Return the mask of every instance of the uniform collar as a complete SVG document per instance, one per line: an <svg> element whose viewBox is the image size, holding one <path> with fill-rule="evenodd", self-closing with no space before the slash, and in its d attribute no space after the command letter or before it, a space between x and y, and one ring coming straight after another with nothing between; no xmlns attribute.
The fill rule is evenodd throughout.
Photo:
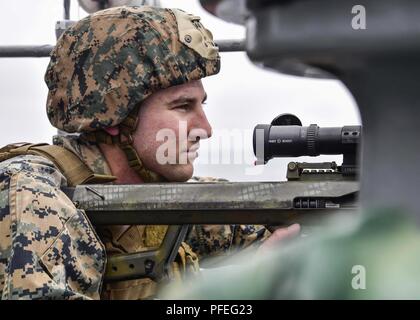
<svg viewBox="0 0 420 320"><path fill-rule="evenodd" d="M63 147L68 150L71 151L79 157L94 173L104 175L112 175L111 170L107 162L105 157L101 151L98 145L90 142L85 141L80 139L78 135L57 135L53 137L53 144Z"/></svg>

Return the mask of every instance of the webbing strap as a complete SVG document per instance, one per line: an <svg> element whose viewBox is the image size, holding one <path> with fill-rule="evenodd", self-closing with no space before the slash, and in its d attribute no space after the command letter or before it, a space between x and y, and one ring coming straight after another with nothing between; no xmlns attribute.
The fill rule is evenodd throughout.
<svg viewBox="0 0 420 320"><path fill-rule="evenodd" d="M19 155L32 155L41 156L51 160L54 164L63 174L67 178L68 186L73 187L80 184L89 183L105 183L113 181L117 178L113 176L96 174L76 155L76 154L62 147L53 145L43 144L29 144L16 145L9 145L1 149L0 150L0 162Z"/></svg>
<svg viewBox="0 0 420 320"><path fill-rule="evenodd" d="M154 183L167 181L163 177L156 173L152 171L145 168L142 162L132 144L122 144L119 146L125 154L128 161L129 166L135 170L145 182Z"/></svg>

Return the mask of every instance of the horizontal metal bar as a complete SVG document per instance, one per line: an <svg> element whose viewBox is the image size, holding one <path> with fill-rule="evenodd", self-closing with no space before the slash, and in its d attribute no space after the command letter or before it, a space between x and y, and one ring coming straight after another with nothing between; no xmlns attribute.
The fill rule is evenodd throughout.
<svg viewBox="0 0 420 320"><path fill-rule="evenodd" d="M49 57L51 51L53 50L54 46L50 45L14 45L10 46L0 46L0 58L22 58L45 57ZM243 40L221 40L216 42L219 47L220 52L233 52L244 51L245 45Z"/></svg>
<svg viewBox="0 0 420 320"><path fill-rule="evenodd" d="M355 209L354 195L359 191L358 183L354 181L321 181L295 182L288 182L186 183L147 184L133 185L81 185L74 188L64 188L63 190L75 204L77 208L85 210L91 221L95 224L206 224L285 224L296 219L318 219L317 217L340 211L346 213ZM295 206L294 200L299 198L312 199L325 199L325 206L313 205L310 210ZM327 206L326 201L337 205L332 208Z"/></svg>
<svg viewBox="0 0 420 320"><path fill-rule="evenodd" d="M220 40L216 41L217 46L219 47L219 51L222 52L238 52L245 51L245 40L241 39L237 40Z"/></svg>
<svg viewBox="0 0 420 320"><path fill-rule="evenodd" d="M233 210L154 210L145 211L137 210L118 211L106 210L99 211L93 210L86 210L89 220L95 225L119 225L123 224L132 225L175 225L179 224L200 225L218 225L241 224L280 225L288 225L294 223L299 223L303 225L315 225L321 223L323 219L335 215L342 215L355 214L357 208L336 209L311 209L273 210L263 209L247 210L243 209Z"/></svg>
<svg viewBox="0 0 420 320"><path fill-rule="evenodd" d="M0 58L21 58L44 57L48 57L53 48L53 45L41 45L37 46L29 45L17 45L15 46L0 46Z"/></svg>

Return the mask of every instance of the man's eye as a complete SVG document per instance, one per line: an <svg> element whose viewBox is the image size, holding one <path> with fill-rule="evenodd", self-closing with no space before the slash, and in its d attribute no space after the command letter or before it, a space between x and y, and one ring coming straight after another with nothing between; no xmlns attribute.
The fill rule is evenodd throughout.
<svg viewBox="0 0 420 320"><path fill-rule="evenodd" d="M182 110L188 110L190 106L188 104L184 104L182 105L176 106L175 109Z"/></svg>

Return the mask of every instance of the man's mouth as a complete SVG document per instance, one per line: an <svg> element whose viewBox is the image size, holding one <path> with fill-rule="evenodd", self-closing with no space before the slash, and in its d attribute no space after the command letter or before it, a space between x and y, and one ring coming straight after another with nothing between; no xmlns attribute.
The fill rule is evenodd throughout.
<svg viewBox="0 0 420 320"><path fill-rule="evenodd" d="M193 145L188 148L185 152L190 153L197 152L199 148L200 147L198 143L197 143Z"/></svg>
<svg viewBox="0 0 420 320"><path fill-rule="evenodd" d="M198 157L198 152L199 146L194 146L190 148L186 151L188 159L192 160Z"/></svg>
<svg viewBox="0 0 420 320"><path fill-rule="evenodd" d="M195 151L199 149L195 149L193 150L188 150L187 154L189 158L192 157L194 158L198 157L198 153L199 152Z"/></svg>

